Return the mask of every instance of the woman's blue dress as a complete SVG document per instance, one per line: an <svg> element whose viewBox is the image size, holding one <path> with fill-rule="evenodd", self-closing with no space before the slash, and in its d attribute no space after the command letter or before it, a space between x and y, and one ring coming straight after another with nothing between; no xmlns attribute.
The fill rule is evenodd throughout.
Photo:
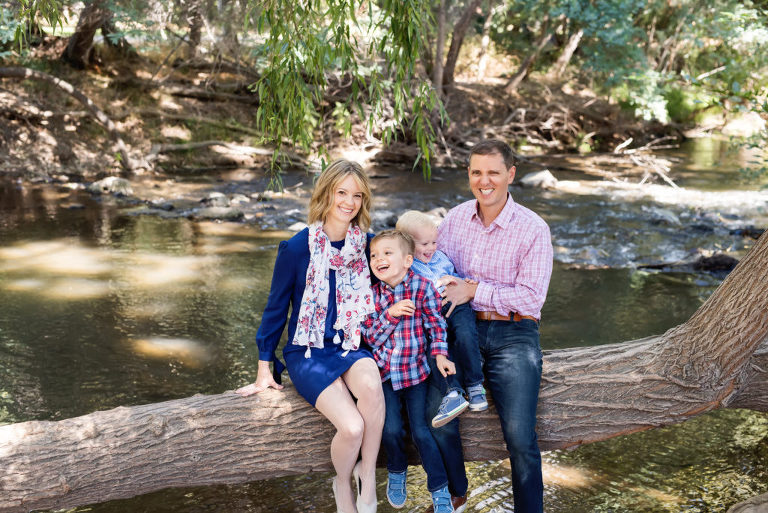
<svg viewBox="0 0 768 513"><path fill-rule="evenodd" d="M275 263L269 296L256 337L260 360L274 362L273 376L280 384L280 375L285 367L275 355L276 350L288 319L288 341L283 349L283 354L291 380L299 393L314 406L320 393L345 372L357 361L363 358L372 358L372 353L363 347L344 356L341 344L334 344L333 339L336 332L333 327L337 314L335 298L335 271L330 269L328 310L326 318L324 348L311 348L311 358L305 358L306 347L292 344L306 281L306 275L310 256L308 244L309 230L304 229L288 240L280 243ZM341 249L346 241L331 242L336 249ZM365 258L370 262L368 245ZM343 332L339 330L339 336L343 338ZM368 235L369 244L372 235ZM291 311L288 317L289 306Z"/></svg>

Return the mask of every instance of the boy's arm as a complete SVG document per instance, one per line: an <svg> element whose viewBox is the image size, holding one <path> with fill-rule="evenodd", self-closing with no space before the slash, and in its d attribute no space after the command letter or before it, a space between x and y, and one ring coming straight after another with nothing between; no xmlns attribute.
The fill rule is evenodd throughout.
<svg viewBox="0 0 768 513"><path fill-rule="evenodd" d="M374 348L381 346L388 340L395 329L400 320L400 317L395 317L389 314L389 306L388 302L384 296L376 293L375 312L370 314L363 323L362 331L363 335L370 346Z"/></svg>

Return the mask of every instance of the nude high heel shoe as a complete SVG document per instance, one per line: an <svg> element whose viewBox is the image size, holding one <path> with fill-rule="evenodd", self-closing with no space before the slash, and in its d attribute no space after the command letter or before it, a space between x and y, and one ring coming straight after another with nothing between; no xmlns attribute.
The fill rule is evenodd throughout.
<svg viewBox="0 0 768 513"><path fill-rule="evenodd" d="M362 483L359 474L360 474L359 469L361 462L358 462L353 469L353 475L355 482L357 486L357 490L356 507L359 513L377 513L377 501L374 499L373 503L369 504L364 504L361 493L362 487Z"/></svg>

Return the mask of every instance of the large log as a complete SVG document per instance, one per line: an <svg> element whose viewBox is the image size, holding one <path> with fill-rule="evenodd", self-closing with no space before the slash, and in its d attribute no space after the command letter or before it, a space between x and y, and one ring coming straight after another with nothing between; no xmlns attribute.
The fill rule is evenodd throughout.
<svg viewBox="0 0 768 513"><path fill-rule="evenodd" d="M169 487L237 483L292 474L331 470L328 446L333 431L331 425L301 399L290 386L282 391L267 391L256 397L242 398L231 392L210 396L198 396L157 404L118 408L56 422L27 422L0 427L0 513L66 507L129 497ZM768 412L768 241L766 234L690 320L660 336L619 344L552 351L545 353L538 428L542 449L563 448L674 423L717 408L738 407ZM493 407L483 415L462 416L462 432L467 460L500 459L507 455Z"/></svg>

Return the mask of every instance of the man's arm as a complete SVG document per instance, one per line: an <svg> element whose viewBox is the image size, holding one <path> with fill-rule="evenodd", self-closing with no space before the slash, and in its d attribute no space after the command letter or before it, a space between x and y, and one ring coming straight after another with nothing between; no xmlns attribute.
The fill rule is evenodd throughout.
<svg viewBox="0 0 768 513"><path fill-rule="evenodd" d="M545 225L532 240L525 255L521 259L515 284L505 285L481 280L475 285L459 280L451 280L443 293L444 303L449 301L453 304L446 315L449 316L454 306L472 300L476 308L480 310L495 311L501 313L516 312L522 315L538 316L545 301L552 270L552 259L553 253L549 228Z"/></svg>

